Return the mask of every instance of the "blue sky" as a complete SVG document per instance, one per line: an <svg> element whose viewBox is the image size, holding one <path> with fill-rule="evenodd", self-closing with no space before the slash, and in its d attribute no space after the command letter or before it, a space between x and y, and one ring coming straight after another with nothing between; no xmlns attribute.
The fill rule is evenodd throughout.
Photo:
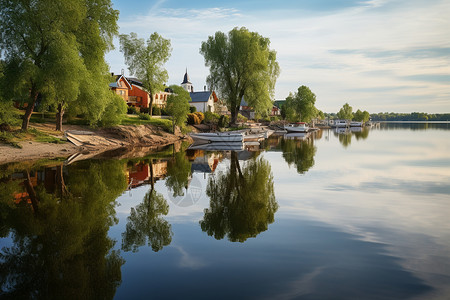
<svg viewBox="0 0 450 300"><path fill-rule="evenodd" d="M317 96L316 106L326 112L337 112L346 101L354 108L372 112L406 112L421 111L433 113L450 112L450 17L450 0L306 0L194 1L163 0L155 1L131 0L113 0L114 8L120 11L119 25L121 34L136 32L141 38L146 38L155 31L171 40L173 51L170 59L166 65L169 75L168 84L181 84L186 67L195 90L203 90L208 72L199 50L201 43L217 31L227 32L236 27L243 26L271 39L271 48L276 51L281 70L276 86L275 99L284 99L302 85L308 86ZM129 75L116 39L116 49L106 56L112 72L118 73L123 69Z"/></svg>

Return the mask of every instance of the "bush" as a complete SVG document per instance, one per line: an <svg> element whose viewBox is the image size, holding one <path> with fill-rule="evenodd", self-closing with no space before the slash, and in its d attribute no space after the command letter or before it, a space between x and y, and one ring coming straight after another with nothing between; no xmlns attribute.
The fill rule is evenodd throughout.
<svg viewBox="0 0 450 300"><path fill-rule="evenodd" d="M240 122L247 122L248 119L246 117L239 113L237 117L237 121Z"/></svg>
<svg viewBox="0 0 450 300"><path fill-rule="evenodd" d="M151 118L149 114L147 113L139 113L139 119L144 120L150 120Z"/></svg>
<svg viewBox="0 0 450 300"><path fill-rule="evenodd" d="M201 112L195 112L194 114L200 119L200 123L202 123L205 118L204 114Z"/></svg>
<svg viewBox="0 0 450 300"><path fill-rule="evenodd" d="M138 112L136 108L137 107L128 107L127 110L127 114L138 114Z"/></svg>
<svg viewBox="0 0 450 300"><path fill-rule="evenodd" d="M205 112L204 115L204 122L207 123L217 124L219 120L220 116L219 114L210 112Z"/></svg>
<svg viewBox="0 0 450 300"><path fill-rule="evenodd" d="M152 114L155 115L160 116L161 114L161 109L157 106L153 106L152 110Z"/></svg>
<svg viewBox="0 0 450 300"><path fill-rule="evenodd" d="M149 113L149 108L141 107L140 109L140 113L147 114Z"/></svg>
<svg viewBox="0 0 450 300"><path fill-rule="evenodd" d="M161 109L161 115L168 116L169 115L165 107Z"/></svg>
<svg viewBox="0 0 450 300"><path fill-rule="evenodd" d="M197 110L195 106L191 106L189 107L190 113L194 113L198 111Z"/></svg>
<svg viewBox="0 0 450 300"><path fill-rule="evenodd" d="M230 121L230 117L227 115L221 115L219 119L218 126L221 128L227 127L228 126Z"/></svg>
<svg viewBox="0 0 450 300"><path fill-rule="evenodd" d="M201 123L201 122L198 116L194 113L191 113L187 115L187 121L189 125L197 125Z"/></svg>

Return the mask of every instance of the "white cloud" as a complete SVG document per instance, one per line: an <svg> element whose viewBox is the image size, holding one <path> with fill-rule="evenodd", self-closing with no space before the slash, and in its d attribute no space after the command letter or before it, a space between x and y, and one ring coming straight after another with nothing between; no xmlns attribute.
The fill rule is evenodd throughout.
<svg viewBox="0 0 450 300"><path fill-rule="evenodd" d="M425 74L450 74L449 56L408 57L408 50L450 47L450 21L448 17L450 5L447 1L421 1L409 2L402 6L387 0L372 0L361 6L324 14L313 14L298 10L248 11L244 12L231 8L181 9L157 9L148 14L120 20L121 33L137 32L143 38L155 31L172 40L173 54L167 65L171 84L180 84L186 67L196 89L202 89L208 74L203 58L199 53L200 44L217 31L227 32L237 26L244 26L271 39L271 48L277 50L281 71L276 88L276 99L283 99L303 84L309 86L317 96L317 107L328 112L337 111L349 99L354 99L354 107L376 112L381 111L409 111L422 110L432 112L450 111L449 84L444 82L423 82L407 80L406 76ZM110 56L111 67L118 70L125 67L115 54ZM404 52L405 56L364 55L377 52ZM423 95L424 99L416 103L404 102L405 97ZM388 75L376 76L376 71L391 71ZM389 92L381 90L376 92L377 87L392 87ZM335 52L331 50L356 50L345 54ZM391 101L379 103L382 95L385 100L387 93ZM356 90L365 88L375 90L370 93ZM398 85L405 88L393 91ZM369 77L366 72L374 72Z"/></svg>

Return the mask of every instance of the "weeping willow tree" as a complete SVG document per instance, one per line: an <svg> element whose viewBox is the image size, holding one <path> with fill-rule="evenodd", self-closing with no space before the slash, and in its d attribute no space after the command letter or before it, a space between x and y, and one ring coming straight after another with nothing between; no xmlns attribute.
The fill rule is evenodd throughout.
<svg viewBox="0 0 450 300"><path fill-rule="evenodd" d="M109 91L108 67L104 59L104 54L112 48L112 37L118 33L118 11L113 9L111 0L0 0L0 49L4 58L4 79L9 85L8 100L14 100L22 103L26 109L23 118L22 129L27 131L31 115L39 98L45 105L53 105L57 107L57 116L56 129L61 130L63 116L66 108L84 114L91 124L98 124L102 119L111 120L111 111L115 113L123 113L126 107Z"/></svg>
<svg viewBox="0 0 450 300"><path fill-rule="evenodd" d="M210 70L210 74L207 79L210 86L218 91L221 96L228 104L231 114L231 123L236 124L240 103L244 97L245 101L257 111L262 112L268 111L272 106L272 99L274 95L275 84L280 71L279 66L276 60L276 52L270 49L270 40L262 36L255 32L251 32L246 28L242 27L231 30L227 35L220 31L216 32L214 36L209 36L208 40L202 43L200 53L204 56L205 64Z"/></svg>

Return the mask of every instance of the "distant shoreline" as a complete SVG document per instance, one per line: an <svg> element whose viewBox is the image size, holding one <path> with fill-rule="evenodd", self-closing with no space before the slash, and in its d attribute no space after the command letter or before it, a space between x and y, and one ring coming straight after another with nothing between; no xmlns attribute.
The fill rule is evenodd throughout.
<svg viewBox="0 0 450 300"><path fill-rule="evenodd" d="M373 121L371 122L388 123L418 123L422 124L426 123L443 124L450 124L450 121Z"/></svg>

